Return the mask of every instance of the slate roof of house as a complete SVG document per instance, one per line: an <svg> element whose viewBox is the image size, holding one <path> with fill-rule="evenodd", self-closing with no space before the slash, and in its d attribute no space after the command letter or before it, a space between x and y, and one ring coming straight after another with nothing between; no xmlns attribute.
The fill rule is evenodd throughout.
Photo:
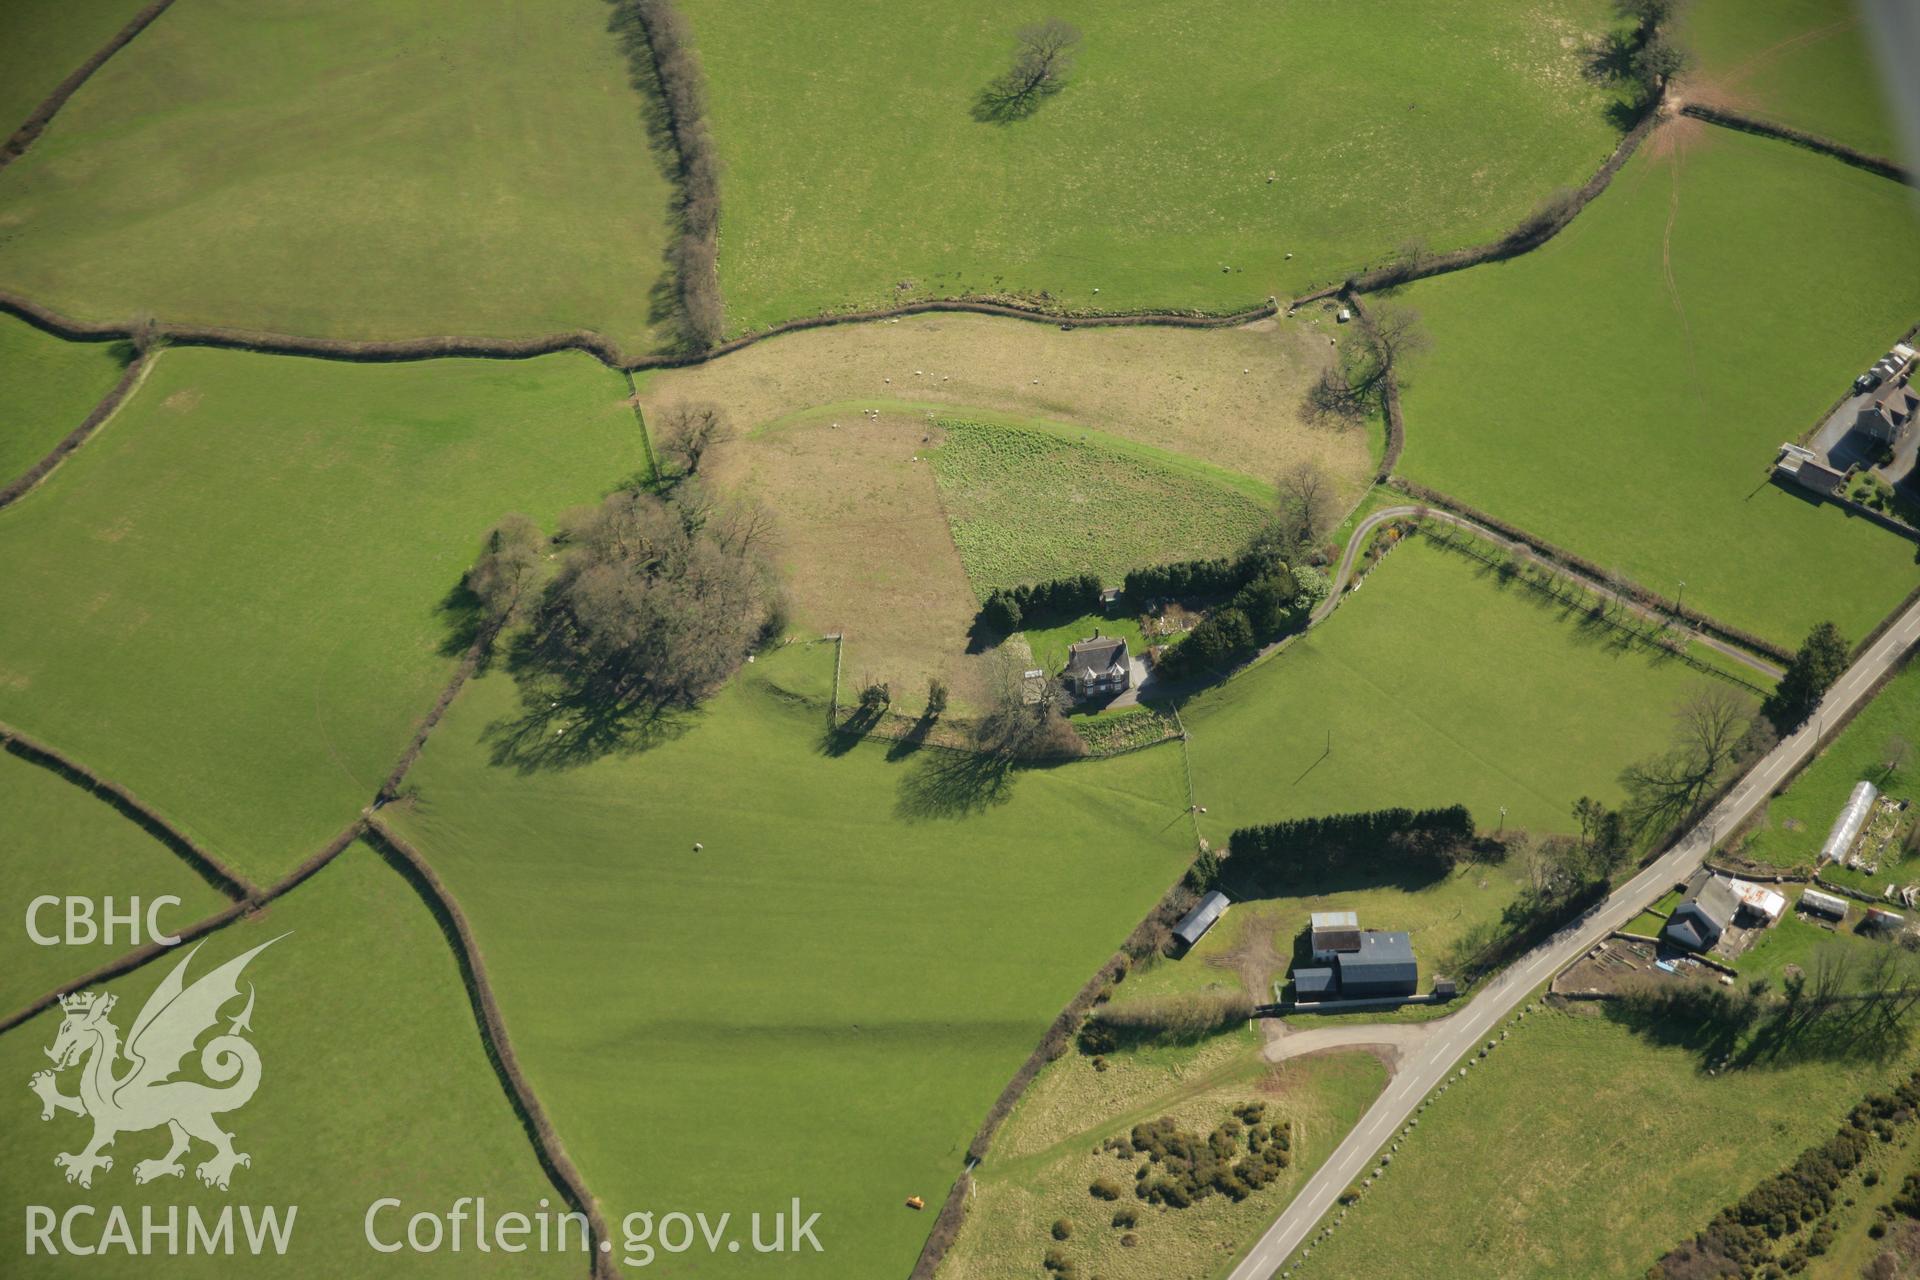
<svg viewBox="0 0 1920 1280"><path fill-rule="evenodd" d="M1740 906L1740 897L1732 882L1720 876L1708 876L1676 907L1667 932L1677 940L1695 949L1706 949L1718 936L1709 937L1690 916L1693 911L1706 918L1722 932L1731 924Z"/></svg>
<svg viewBox="0 0 1920 1280"><path fill-rule="evenodd" d="M1066 669L1070 675L1090 671L1097 676L1106 674L1115 665L1125 666L1128 660L1126 640L1122 637L1097 637L1070 645Z"/></svg>
<svg viewBox="0 0 1920 1280"><path fill-rule="evenodd" d="M1334 993L1336 989L1335 971L1328 967L1296 968L1292 974L1296 998L1321 997Z"/></svg>
<svg viewBox="0 0 1920 1280"><path fill-rule="evenodd" d="M1342 983L1417 982L1417 967L1407 932L1362 931L1359 952L1340 956L1339 966Z"/></svg>
<svg viewBox="0 0 1920 1280"><path fill-rule="evenodd" d="M1920 393L1916 393L1909 383L1902 382L1886 390L1876 401L1877 405L1903 419L1912 415L1917 407L1920 407Z"/></svg>
<svg viewBox="0 0 1920 1280"><path fill-rule="evenodd" d="M1173 934L1188 946L1194 945L1208 930L1230 904L1229 899L1218 890L1210 892L1173 927Z"/></svg>

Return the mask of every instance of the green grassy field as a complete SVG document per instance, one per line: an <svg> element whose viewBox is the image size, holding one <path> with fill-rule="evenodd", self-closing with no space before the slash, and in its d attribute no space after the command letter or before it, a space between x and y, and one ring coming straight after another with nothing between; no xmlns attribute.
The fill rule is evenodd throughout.
<svg viewBox="0 0 1920 1280"><path fill-rule="evenodd" d="M180 348L163 354L141 390L108 426L33 493L0 515L0 596L21 605L0 610L0 715L132 790L241 873L270 880L315 850L368 803L456 663L455 620L443 607L492 523L514 509L549 524L565 506L591 501L645 464L621 378L584 356L369 366Z"/></svg>
<svg viewBox="0 0 1920 1280"><path fill-rule="evenodd" d="M1053 1017L1186 865L1192 850L1177 749L1159 748L1108 761L1017 773L995 798L980 801L962 758L932 751L893 760L887 743L822 750L825 708L784 691L796 682L818 688L834 657L824 643L767 655L702 711L661 731L652 748L565 769L490 765L503 725L520 714L510 679L493 674L467 687L409 778L420 787L418 805L385 810L440 871L475 926L522 1063L592 1188L612 1213L671 1204L743 1213L801 1199L821 1214L822 1253L781 1260L794 1274L883 1275L909 1271L931 1221L901 1206L910 1194L940 1203L986 1110ZM712 1275L746 1274L754 1264L720 1258Z"/></svg>
<svg viewBox="0 0 1920 1280"><path fill-rule="evenodd" d="M1106 1071L1096 1071L1080 1053L1070 1053L1045 1069L1017 1108L976 1177L977 1191L964 1228L940 1274L960 1280L1022 1280L1036 1274L1048 1249L1057 1247L1086 1273L1121 1280L1206 1280L1252 1241L1376 1098L1388 1078L1380 1060L1365 1052L1326 1055L1270 1067L1259 1058L1260 1034L1241 1030L1194 1048L1120 1052L1106 1058ZM1266 1121L1291 1120L1293 1161L1282 1178L1236 1204L1216 1194L1182 1210L1148 1204L1130 1192L1138 1154L1123 1160L1095 1146L1109 1137L1126 1135L1133 1124L1169 1114L1190 1130L1206 1135L1244 1102L1264 1102ZM1102 1176L1126 1188L1117 1203L1094 1199L1087 1187ZM1130 1208L1139 1216L1136 1226L1116 1229L1111 1220L1117 1208ZM1071 1225L1069 1240L1056 1245L1049 1226L1061 1218Z"/></svg>
<svg viewBox="0 0 1920 1280"><path fill-rule="evenodd" d="M1920 800L1920 718L1920 664L1910 663L1832 739L1783 794L1771 798L1754 830L1735 844L1738 851L1754 860L1786 867L1812 865L1855 785L1865 778L1889 795ZM1888 879L1899 879L1891 872L1872 879L1845 868L1828 867L1821 874L1877 892ZM1900 743L1911 743L1901 768L1888 768L1889 761L1902 754Z"/></svg>
<svg viewBox="0 0 1920 1280"><path fill-rule="evenodd" d="M1090 572L1117 586L1129 569L1151 563L1234 554L1267 517L1266 490L1257 482L1153 448L1063 427L947 420L940 423L945 439L929 454L958 551L973 588L983 597L994 588Z"/></svg>
<svg viewBox="0 0 1920 1280"><path fill-rule="evenodd" d="M1867 44L1872 34L1858 7L1847 0L1693 0L1681 8L1675 35L1695 59L1680 88L1683 97L1730 106L1846 143L1874 154L1895 157L1898 145L1880 71Z"/></svg>
<svg viewBox="0 0 1920 1280"><path fill-rule="evenodd" d="M13 0L0 10L0 135L9 134L24 121L34 108L143 7L142 0L104 0L75 6L62 0Z"/></svg>
<svg viewBox="0 0 1920 1280"><path fill-rule="evenodd" d="M589 327L641 349L657 338L650 291L662 273L669 193L622 56L599 0L565 0L533 10L499 0L467 5L210 1L173 7L91 79L24 158L0 174L0 284L82 318L116 322L147 313L164 320L353 339L396 339L442 334L498 339Z"/></svg>
<svg viewBox="0 0 1920 1280"><path fill-rule="evenodd" d="M126 913L134 896L145 906L160 894L179 897L180 906L164 908L156 922L164 929L177 929L222 909L228 902L170 850L108 804L59 775L8 752L0 751L0 813L6 814L5 856L0 858L0 906L9 922L0 973L0 1011L12 1011L54 986L132 950L148 938L129 938L121 925L113 940L45 946L32 943L23 926L30 901L42 895L95 899L95 922L101 924L99 900L112 896L115 910ZM62 905L43 908L36 921L42 934L65 935Z"/></svg>
<svg viewBox="0 0 1920 1280"><path fill-rule="evenodd" d="M1075 0L1044 12L1001 0L940 11L856 0L786 10L772 23L768 6L696 0L685 6L709 80L713 127L727 166L722 265L730 330L752 329L807 312L957 293L1019 293L1078 308L1244 307L1330 281L1418 236L1436 249L1494 237L1554 188L1582 183L1615 144L1605 95L1582 76L1582 49L1610 20L1599 0L1413 3L1249 7L1211 0L1170 11L1097 0ZM1054 14L1085 33L1072 82L1029 119L1003 125L974 119L975 97L1008 63L1017 29Z"/></svg>
<svg viewBox="0 0 1920 1280"><path fill-rule="evenodd" d="M1237 827L1317 814L1463 803L1484 829L1504 825L1552 833L1572 828L1571 806L1582 794L1618 803L1620 769L1667 746L1673 706L1709 676L1639 645L1623 651L1609 633L1594 634L1518 584L1504 587L1466 558L1416 540L1397 548L1329 620L1265 662L1184 707L1204 832L1219 844Z"/></svg>
<svg viewBox="0 0 1920 1280"><path fill-rule="evenodd" d="M1777 446L1811 429L1862 367L1920 315L1920 277L1886 268L1920 244L1909 195L1901 186L1784 144L1690 123L1654 136L1602 197L1547 246L1522 258L1420 283L1404 294L1432 331L1433 350L1412 365L1403 394L1409 443L1399 471L1673 596L1683 580L1685 603L1790 646L1825 618L1857 640L1920 580L1913 543L1767 483Z"/></svg>
<svg viewBox="0 0 1920 1280"><path fill-rule="evenodd" d="M1395 1274L1433 1277L1640 1276L1666 1249L1702 1228L1712 1215L1811 1144L1829 1138L1843 1116L1865 1094L1904 1074L1900 1064L1816 1060L1707 1076L1690 1050L1645 1039L1586 1008L1576 1012L1537 1011L1522 1020L1510 1039L1429 1106L1381 1179L1368 1189L1332 1237L1289 1265L1296 1280Z"/></svg>
<svg viewBox="0 0 1920 1280"><path fill-rule="evenodd" d="M123 373L117 348L106 343L67 343L10 316L0 316L0 485L14 478L42 459L53 446L80 424Z"/></svg>
<svg viewBox="0 0 1920 1280"><path fill-rule="evenodd" d="M363 1238L363 1218L376 1198L398 1197L404 1208L384 1211L377 1224L388 1241L405 1231L406 1216L422 1209L444 1214L458 1196L486 1196L490 1211L537 1213L544 1199L560 1203L487 1060L454 956L429 911L401 876L365 846L357 846L263 913L206 939L188 967L189 979L278 936L243 972L255 993L250 1036L262 1063L260 1088L246 1106L218 1117L252 1164L235 1170L227 1193L201 1185L192 1169L211 1149L196 1142L183 1177L134 1185L133 1166L167 1151L164 1129L122 1133L112 1147L113 1169L96 1173L90 1190L66 1183L52 1157L85 1146L86 1122L65 1113L44 1124L26 1086L61 1023L57 1007L0 1036L0 1075L10 1086L8 1140L0 1154L0 1199L16 1209L0 1218L0 1250L15 1260L24 1257L22 1206L100 1205L96 1216L75 1218L79 1242L97 1241L109 1205L124 1206L139 1240L141 1206L153 1206L162 1225L169 1206L194 1206L210 1218L229 1205L298 1207L287 1256L245 1262L249 1273L287 1277L463 1275L578 1277L588 1270L580 1253L478 1253L468 1227L462 1252L376 1254ZM22 1274L200 1278L212 1273L206 1256L186 1256L185 1218L181 1220L178 1257L166 1256L163 1236L150 1257L108 1248L82 1265L69 1256L25 1262ZM179 960L166 957L106 986L119 1002L111 1020L126 1035L148 995ZM64 1093L77 1092L72 1070L58 1080ZM197 1057L189 1057L182 1078L197 1079Z"/></svg>

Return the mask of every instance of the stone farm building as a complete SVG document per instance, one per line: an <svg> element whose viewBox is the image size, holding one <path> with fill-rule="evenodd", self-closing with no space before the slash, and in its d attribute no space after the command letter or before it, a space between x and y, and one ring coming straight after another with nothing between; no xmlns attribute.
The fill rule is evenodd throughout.
<svg viewBox="0 0 1920 1280"><path fill-rule="evenodd" d="M1689 950L1705 952L1712 949L1732 924L1741 906L1740 897L1732 882L1719 876L1707 875L1693 886L1686 898L1673 910L1663 932L1668 939Z"/></svg>
<svg viewBox="0 0 1920 1280"><path fill-rule="evenodd" d="M1131 686L1131 659L1125 639L1121 637L1102 637L1097 634L1092 638L1071 644L1067 661L1060 680L1071 696L1079 701L1115 696Z"/></svg>

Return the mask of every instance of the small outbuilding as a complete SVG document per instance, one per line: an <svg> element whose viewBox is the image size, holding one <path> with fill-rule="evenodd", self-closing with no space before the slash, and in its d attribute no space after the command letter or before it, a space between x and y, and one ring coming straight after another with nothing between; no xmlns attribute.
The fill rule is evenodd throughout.
<svg viewBox="0 0 1920 1280"><path fill-rule="evenodd" d="M1355 953L1360 949L1360 930L1356 912L1311 912L1309 944L1311 956L1316 963L1331 964L1341 955Z"/></svg>
<svg viewBox="0 0 1920 1280"><path fill-rule="evenodd" d="M1775 465L1775 473L1789 481L1824 496L1831 496L1839 490L1846 478L1845 474L1828 465L1809 450L1801 446L1789 443L1782 445L1779 457Z"/></svg>
<svg viewBox="0 0 1920 1280"><path fill-rule="evenodd" d="M1854 787L1846 804L1836 819L1821 852L1819 863L1844 862L1865 824L1879 795L1879 790L1870 782L1861 779Z"/></svg>
<svg viewBox="0 0 1920 1280"><path fill-rule="evenodd" d="M1807 889L1802 892L1799 902L1801 910L1839 922L1845 919L1848 909L1847 903L1843 898L1813 889Z"/></svg>
<svg viewBox="0 0 1920 1280"><path fill-rule="evenodd" d="M1777 923L1787 906L1785 896L1774 890L1735 878L1729 881L1738 897L1742 911L1767 926Z"/></svg>
<svg viewBox="0 0 1920 1280"><path fill-rule="evenodd" d="M1329 999L1337 994L1338 987L1336 973L1332 968L1324 967L1296 968L1292 973L1295 1001L1313 1002Z"/></svg>
<svg viewBox="0 0 1920 1280"><path fill-rule="evenodd" d="M1172 931L1174 936L1184 947L1189 949L1199 941L1226 911L1231 901L1222 893L1216 890L1210 892L1191 910L1176 923Z"/></svg>
<svg viewBox="0 0 1920 1280"><path fill-rule="evenodd" d="M1896 931L1904 927L1904 916L1880 907L1868 907L1862 926L1862 929Z"/></svg>
<svg viewBox="0 0 1920 1280"><path fill-rule="evenodd" d="M1704 878L1672 912L1663 933L1667 939L1689 950L1704 952L1710 950L1732 924L1740 908L1740 900L1731 880L1711 875Z"/></svg>

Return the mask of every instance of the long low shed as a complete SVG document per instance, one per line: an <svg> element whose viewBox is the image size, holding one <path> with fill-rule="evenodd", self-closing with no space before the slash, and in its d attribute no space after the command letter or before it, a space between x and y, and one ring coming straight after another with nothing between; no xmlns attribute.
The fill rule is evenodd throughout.
<svg viewBox="0 0 1920 1280"><path fill-rule="evenodd" d="M1173 935L1189 948L1196 944L1224 913L1230 903L1224 894L1216 890L1210 892L1173 927Z"/></svg>
<svg viewBox="0 0 1920 1280"><path fill-rule="evenodd" d="M1802 893L1799 906L1804 910L1836 920L1843 920L1848 910L1846 901L1842 898L1813 889L1807 889Z"/></svg>
<svg viewBox="0 0 1920 1280"><path fill-rule="evenodd" d="M1835 821L1820 856L1820 863L1843 861L1863 827L1879 794L1878 789L1870 782L1862 780L1854 788L1847 803Z"/></svg>

